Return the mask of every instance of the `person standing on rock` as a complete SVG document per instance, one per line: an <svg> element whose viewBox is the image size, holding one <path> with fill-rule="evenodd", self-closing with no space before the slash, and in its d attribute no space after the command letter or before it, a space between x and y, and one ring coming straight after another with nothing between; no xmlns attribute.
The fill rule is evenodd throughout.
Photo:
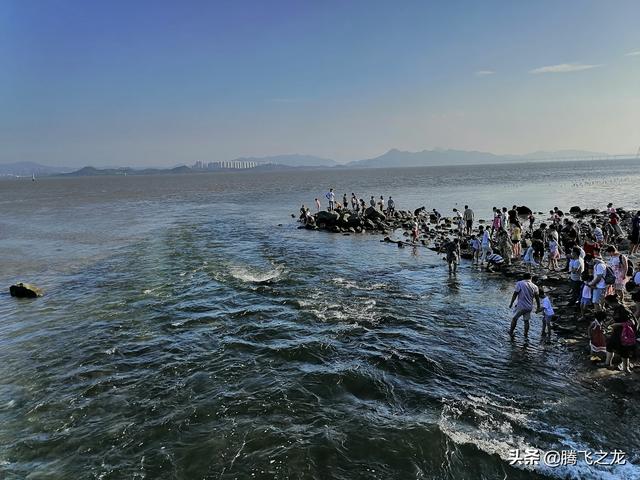
<svg viewBox="0 0 640 480"><path fill-rule="evenodd" d="M343 208L346 210L348 207L348 202L347 195L345 192L343 195Z"/></svg>
<svg viewBox="0 0 640 480"><path fill-rule="evenodd" d="M593 221L590 225L592 229L592 234L596 241L601 247L604 241L604 233L602 229L594 222Z"/></svg>
<svg viewBox="0 0 640 480"><path fill-rule="evenodd" d="M493 237L495 233L497 233L500 229L502 225L502 215L499 209L498 209L494 207L494 215L492 223L491 236Z"/></svg>
<svg viewBox="0 0 640 480"><path fill-rule="evenodd" d="M531 234L534 230L535 217L532 212L528 217L529 223L529 231Z"/></svg>
<svg viewBox="0 0 640 480"><path fill-rule="evenodd" d="M473 226L474 218L474 213L472 209L470 209L468 205L465 205L465 209L463 215L464 220L466 225L465 232L466 235L471 235Z"/></svg>
<svg viewBox="0 0 640 480"><path fill-rule="evenodd" d="M479 235L481 238L481 245L482 253L480 261L483 266L486 260L487 255L491 253L491 244L490 235L488 229L486 229L481 224L479 231Z"/></svg>
<svg viewBox="0 0 640 480"><path fill-rule="evenodd" d="M384 212L385 206L384 197L382 196L380 196L380 198L378 202L378 205L380 212Z"/></svg>
<svg viewBox="0 0 640 480"><path fill-rule="evenodd" d="M510 238L508 234L505 229L500 229L497 235L496 244L499 252L505 260L506 265L510 265L513 255L513 245Z"/></svg>
<svg viewBox="0 0 640 480"><path fill-rule="evenodd" d="M315 202L317 210L317 212L319 212L321 208L321 204L318 198L315 198Z"/></svg>
<svg viewBox="0 0 640 480"><path fill-rule="evenodd" d="M393 216L395 212L395 203L391 196L389 196L387 204L387 216Z"/></svg>
<svg viewBox="0 0 640 480"><path fill-rule="evenodd" d="M362 197L360 200L360 212L362 216L364 216L366 208L366 203L364 199Z"/></svg>
<svg viewBox="0 0 640 480"><path fill-rule="evenodd" d="M333 211L335 207L335 194L333 190L333 188L330 188L329 192L325 195L328 201L328 211Z"/></svg>
<svg viewBox="0 0 640 480"><path fill-rule="evenodd" d="M511 225L511 239L513 246L513 253L514 259L520 260L522 252L521 251L522 229L520 224L516 217L516 219Z"/></svg>
<svg viewBox="0 0 640 480"><path fill-rule="evenodd" d="M615 294L620 300L624 299L625 286L627 278L628 260L626 256L617 251L617 248L613 245L609 245L606 250L608 258L608 265L613 271L616 278L614 284Z"/></svg>
<svg viewBox="0 0 640 480"><path fill-rule="evenodd" d="M528 336L529 327L531 314L534 308L533 302L536 301L536 311L541 310L541 305L538 287L531 281L531 274L525 273L522 280L518 281L516 284L509 307L512 308L514 303L517 300L515 313L511 321L511 326L509 332L510 336L514 336L515 331L519 318L522 317L524 321L524 337Z"/></svg>
<svg viewBox="0 0 640 480"><path fill-rule="evenodd" d="M517 206L513 204L512 209L508 211L508 221L510 226L512 226L519 222L518 221Z"/></svg>
<svg viewBox="0 0 640 480"><path fill-rule="evenodd" d="M459 237L463 237L462 236L464 232L464 221L463 216L460 211L456 208L453 209L453 210L456 221L458 231L457 232Z"/></svg>
<svg viewBox="0 0 640 480"><path fill-rule="evenodd" d="M357 213L358 211L358 200L354 192L351 195L351 204L353 212Z"/></svg>
<svg viewBox="0 0 640 480"><path fill-rule="evenodd" d="M600 255L600 249L595 249L594 252L592 261L593 271L593 277L589 285L592 290L592 302L596 311L602 311L602 305L607 287L605 280L606 270L607 267Z"/></svg>
<svg viewBox="0 0 640 480"><path fill-rule="evenodd" d="M582 275L584 271L584 260L580 257L581 253L579 247L574 247L571 251L571 255L569 265L569 273L571 288L571 296L570 305L574 305L580 302L583 284Z"/></svg>
<svg viewBox="0 0 640 480"><path fill-rule="evenodd" d="M370 198L369 205L375 209L376 203L376 202L373 195Z"/></svg>

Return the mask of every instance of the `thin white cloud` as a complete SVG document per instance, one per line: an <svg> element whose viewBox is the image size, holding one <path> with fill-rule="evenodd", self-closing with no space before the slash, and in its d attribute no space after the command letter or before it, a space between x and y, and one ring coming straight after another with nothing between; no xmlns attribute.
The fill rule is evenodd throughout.
<svg viewBox="0 0 640 480"><path fill-rule="evenodd" d="M475 74L477 76L486 76L495 74L495 72L491 70L478 70L480 71L476 71Z"/></svg>
<svg viewBox="0 0 640 480"><path fill-rule="evenodd" d="M530 70L529 73L533 74L556 73L567 73L586 70L601 67L603 64L577 64L562 64L546 66L541 67Z"/></svg>
<svg viewBox="0 0 640 480"><path fill-rule="evenodd" d="M625 54L625 56L640 56L640 50L635 50L637 51L632 51Z"/></svg>

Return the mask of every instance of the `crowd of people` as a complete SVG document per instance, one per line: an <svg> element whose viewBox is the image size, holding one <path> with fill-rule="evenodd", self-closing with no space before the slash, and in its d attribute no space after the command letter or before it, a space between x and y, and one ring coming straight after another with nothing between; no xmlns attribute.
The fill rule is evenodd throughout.
<svg viewBox="0 0 640 480"><path fill-rule="evenodd" d="M370 207L380 211L386 216L392 216L395 211L395 202L390 195L386 200L382 194L377 200L372 194L368 202L354 193L349 197L344 192L341 203L335 193L332 187L325 195L327 203L326 210L330 212L335 211L337 212L348 211L355 214L364 215L366 209ZM300 210L300 220L304 222L312 216L310 208L303 204ZM314 199L316 213L322 209L322 201L318 198Z"/></svg>
<svg viewBox="0 0 640 480"><path fill-rule="evenodd" d="M454 207L450 223L456 227L454 238L441 243L438 251L445 254L450 274L456 274L461 256L461 249L468 246L472 253L472 262L491 272L498 271L517 262L523 267L522 277L516 284L510 306L514 311L509 332L514 337L519 319L524 321L524 334L528 335L531 313L536 312L542 315L542 337L548 339L555 312L551 298L547 295L542 280L544 272L566 272L570 295L568 308L575 309L577 320L587 322L592 361L602 360L608 368L621 368L629 373L632 366L629 359L635 355L640 313L640 268L634 268L633 259L640 265L640 210L633 216L627 232L623 229L619 211L610 202L604 217L594 217L589 221L577 220L566 215L557 207L549 211L549 217L538 223L532 211L523 216L514 204L511 209L494 207L491 220L475 229L475 213L467 204L462 211ZM388 217L394 215L396 204L390 195L386 200L382 195L377 199L372 194L368 202L353 193L349 198L345 192L340 202L331 188L326 194L327 210L340 212L346 209L353 214L364 215L368 208L376 209ZM443 216L435 209L429 212L422 206L414 211L414 220L410 235L411 240L417 244L421 233L427 233L443 221ZM300 218L303 222L311 216L310 209L303 205ZM316 210L321 211L322 202L315 198ZM616 356L622 358L619 367L613 366ZM619 251L619 245L625 245L625 253Z"/></svg>
<svg viewBox="0 0 640 480"><path fill-rule="evenodd" d="M620 368L629 373L631 367L630 358L635 355L640 314L640 268L634 268L633 260L637 260L640 241L640 211L633 215L628 232L623 231L618 210L610 203L604 217L601 221L576 221L567 217L557 207L550 211L548 220L536 226L533 214L528 215L527 228L523 230L522 219L514 205L511 210L494 208L492 221L489 226L480 225L475 235L471 225L458 221L459 234L468 235L474 264L485 265L487 270L494 271L519 261L527 270L516 284L510 306L516 305L509 332L513 337L519 319L523 318L524 334L528 334L530 317L534 311L542 314L542 329L543 337L551 334L551 322L555 314L551 300L543 289L542 272L566 271L570 294L568 309L575 309L577 320L590 322L588 329L592 361L602 361L607 368ZM460 256L460 240L456 238L444 244L440 249L446 252L450 272L455 273ZM615 367L613 362L617 354L621 359L620 365ZM618 249L621 244L628 245L625 254ZM454 208L454 221L459 218Z"/></svg>

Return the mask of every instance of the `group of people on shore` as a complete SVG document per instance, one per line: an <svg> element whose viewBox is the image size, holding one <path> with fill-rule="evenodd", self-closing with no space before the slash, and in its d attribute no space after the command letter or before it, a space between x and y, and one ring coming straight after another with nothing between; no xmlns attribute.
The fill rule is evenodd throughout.
<svg viewBox="0 0 640 480"><path fill-rule="evenodd" d="M604 355L604 365L611 369L616 355L621 357L620 368L629 373L631 366L629 359L635 355L640 314L640 268L634 268L632 257L637 255L640 242L640 210L633 216L628 233L623 231L619 212L609 203L605 217L602 221L579 222L569 219L557 207L551 210L549 220L536 226L533 214L529 214L527 231L523 232L522 223L515 206L511 210L494 208L494 215L490 228L480 224L477 234L471 233L468 243L473 253L473 264L486 265L487 270L494 271L518 261L526 266L526 272L516 284L510 306L516 305L509 332L513 337L519 318L524 320L524 335L528 334L531 312L542 313L542 336L551 334L551 322L555 314L551 299L546 295L541 275L533 277L531 272L556 271L567 272L570 291L568 309L575 309L577 320L590 321L588 330L592 360L597 361ZM446 252L450 272L455 273L460 255L460 240L455 237L440 248ZM458 229L459 235L469 235L468 227L459 223ZM627 255L619 251L618 244L629 245Z"/></svg>
<svg viewBox="0 0 640 480"><path fill-rule="evenodd" d="M334 191L331 187L325 196L328 203L327 207L327 211L336 211L349 210L349 205L351 206L350 211L359 214L364 214L365 210L370 207L377 209L387 215L392 215L395 210L395 203L390 195L386 201L382 194L377 200L372 194L368 202L359 197L353 192L349 198L345 192L342 197L342 203L336 196ZM317 198L314 198L316 209L319 212L322 207L321 201Z"/></svg>

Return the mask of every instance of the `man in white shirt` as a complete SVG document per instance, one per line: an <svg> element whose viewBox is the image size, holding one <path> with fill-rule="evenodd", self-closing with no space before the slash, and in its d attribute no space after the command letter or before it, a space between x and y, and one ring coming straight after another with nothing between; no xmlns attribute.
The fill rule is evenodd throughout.
<svg viewBox="0 0 640 480"><path fill-rule="evenodd" d="M329 192L325 195L328 201L328 211L333 211L335 207L335 195L333 189L334 188L330 188Z"/></svg>
<svg viewBox="0 0 640 480"><path fill-rule="evenodd" d="M603 244L604 240L604 235L603 230L599 227L597 225L594 221L590 225L592 229L592 233L597 243Z"/></svg>
<svg viewBox="0 0 640 480"><path fill-rule="evenodd" d="M525 273L522 280L518 281L516 284L509 307L511 309L517 298L516 310L511 322L509 334L513 337L518 320L521 316L524 321L524 335L528 336L530 318L534 307L533 304L534 298L536 303L536 310L541 310L541 305L538 287L531 281L531 274Z"/></svg>
<svg viewBox="0 0 640 480"><path fill-rule="evenodd" d="M584 262L581 256L581 249L578 247L574 247L571 252L571 259L569 262L569 273L572 291L572 294L570 304L573 305L580 301L582 286L582 274L584 270Z"/></svg>
<svg viewBox="0 0 640 480"><path fill-rule="evenodd" d="M487 255L491 253L491 249L490 234L488 229L486 229L481 225L479 231L479 235L481 238L481 248L482 250L481 263L483 266L487 258Z"/></svg>
<svg viewBox="0 0 640 480"><path fill-rule="evenodd" d="M589 285L593 289L592 298L592 302L596 311L603 311L602 303L604 299L607 285L605 281L606 269L606 265L600 255L600 249L594 249L593 268L594 271L593 278Z"/></svg>

